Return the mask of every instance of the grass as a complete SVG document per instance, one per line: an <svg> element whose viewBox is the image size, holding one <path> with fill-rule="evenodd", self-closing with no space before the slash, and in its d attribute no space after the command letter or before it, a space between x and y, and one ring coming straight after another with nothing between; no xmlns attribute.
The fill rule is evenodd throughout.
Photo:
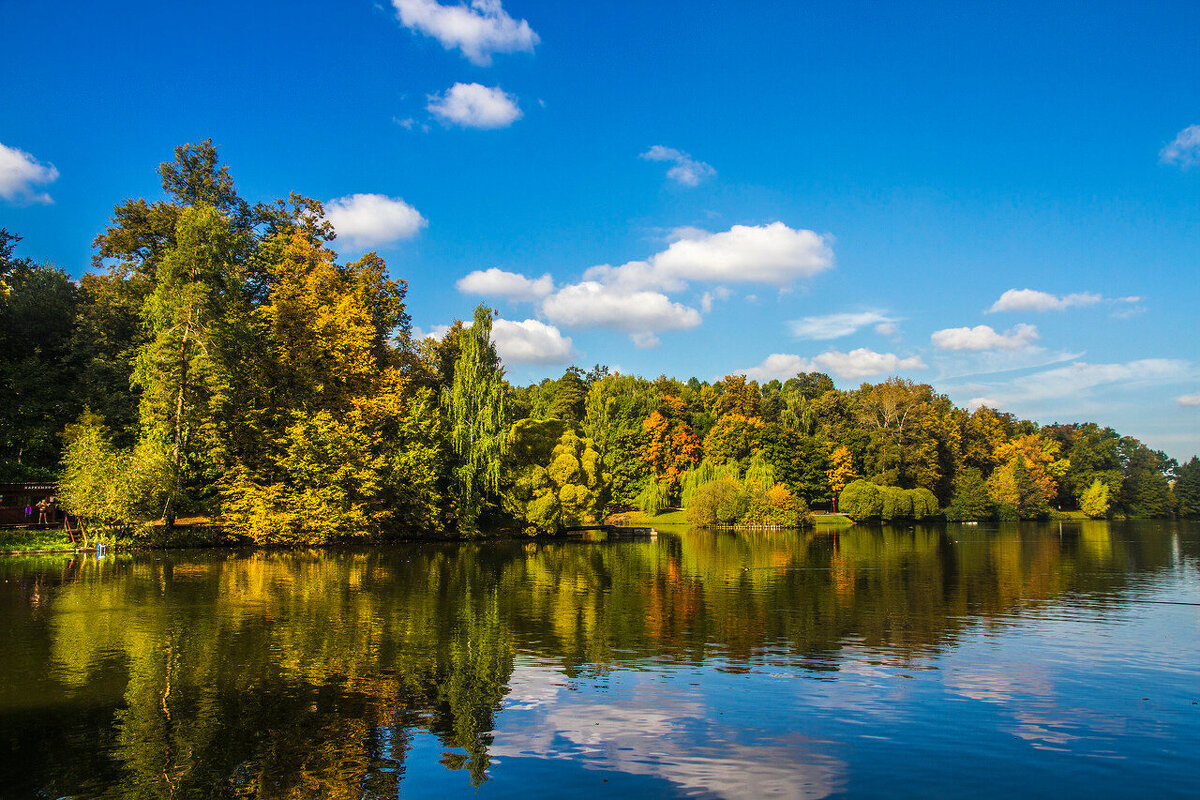
<svg viewBox="0 0 1200 800"><path fill-rule="evenodd" d="M70 541L65 531L60 528L31 530L27 529L12 530L0 532L0 552L16 552L47 551L51 550L72 551L77 547Z"/></svg>
<svg viewBox="0 0 1200 800"><path fill-rule="evenodd" d="M826 527L847 528L856 524L848 517L839 513L830 513L822 512L813 514L814 522L817 527Z"/></svg>
<svg viewBox="0 0 1200 800"><path fill-rule="evenodd" d="M619 519L613 520L617 524L638 526L675 524L682 525L687 525L686 512L682 509L669 509L652 516L640 511L632 511L613 516Z"/></svg>

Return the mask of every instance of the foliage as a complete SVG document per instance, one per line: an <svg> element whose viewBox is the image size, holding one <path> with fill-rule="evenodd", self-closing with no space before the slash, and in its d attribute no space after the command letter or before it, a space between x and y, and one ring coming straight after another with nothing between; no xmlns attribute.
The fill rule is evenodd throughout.
<svg viewBox="0 0 1200 800"><path fill-rule="evenodd" d="M1098 519L1105 518L1111 505L1109 486L1097 477L1080 498L1080 509L1091 518Z"/></svg>
<svg viewBox="0 0 1200 800"><path fill-rule="evenodd" d="M729 413L720 417L710 430L704 440L703 447L704 457L720 462L730 461L744 464L758 449L759 434L764 427L763 421L756 417L747 417L737 413Z"/></svg>
<svg viewBox="0 0 1200 800"><path fill-rule="evenodd" d="M712 526L717 524L732 525L748 510L749 496L736 480L728 476L724 476L716 480L706 483L696 489L691 496L691 502L686 509L687 519L690 524L700 527Z"/></svg>
<svg viewBox="0 0 1200 800"><path fill-rule="evenodd" d="M508 464L504 502L505 509L537 531L554 532L564 527L596 523L608 477L600 470L600 456L591 440L579 437L566 421L524 419L515 423L509 434Z"/></svg>
<svg viewBox="0 0 1200 800"><path fill-rule="evenodd" d="M6 399L0 405L0 481L45 480L52 476L59 459L60 446L59 432L81 412L74 381L71 346L79 293L63 270L12 257L12 250L19 238L0 228L0 279L6 285L0 297L0 397Z"/></svg>
<svg viewBox="0 0 1200 800"><path fill-rule="evenodd" d="M637 508L644 513L653 516L669 506L669 492L665 485L656 480L651 479L647 481L642 489L636 497L634 503Z"/></svg>
<svg viewBox="0 0 1200 800"><path fill-rule="evenodd" d="M474 533L488 493L496 493L500 490L502 460L507 446L508 422L507 392L502 378L503 372L491 338L491 329L494 312L481 304L476 308L472 327L462 332L460 354L455 364L453 384L443 391L441 404L448 418L450 442L458 459L455 469L461 530Z"/></svg>
<svg viewBox="0 0 1200 800"><path fill-rule="evenodd" d="M1176 471L1177 479L1173 489L1178 505L1177 511L1180 516L1191 518L1200 517L1200 458L1195 457L1179 467Z"/></svg>
<svg viewBox="0 0 1200 800"><path fill-rule="evenodd" d="M852 482L842 491L839 501L840 511L856 521L873 519L892 520L921 520L936 516L939 512L937 501L932 492L925 488L907 489L891 486L880 486L860 479Z"/></svg>
<svg viewBox="0 0 1200 800"><path fill-rule="evenodd" d="M947 519L955 521L976 521L990 518L994 513L986 482L978 468L968 467L958 474L954 480L953 501L946 511Z"/></svg>
<svg viewBox="0 0 1200 800"><path fill-rule="evenodd" d="M114 447L109 430L99 417L85 410L79 421L67 428L65 434L66 446L63 457L64 468L59 480L58 500L66 511L83 519L89 524L95 524L129 533L138 521L151 518L160 513L172 483L172 467L168 452L152 440L141 441L136 448L123 450Z"/></svg>
<svg viewBox="0 0 1200 800"><path fill-rule="evenodd" d="M662 398L659 409L652 412L643 424L648 439L640 458L653 470L656 480L665 483L670 495L676 491L681 476L694 464L700 460L701 446L691 427L682 417L687 407L678 397L667 395Z"/></svg>
<svg viewBox="0 0 1200 800"><path fill-rule="evenodd" d="M1005 463L996 469L988 480L989 497L996 506L998 515L1003 519L1035 519L1044 518L1049 515L1048 496L1052 496L1052 489L1044 480L1039 480L1039 474L1029 468L1023 452L1018 451Z"/></svg>
<svg viewBox="0 0 1200 800"><path fill-rule="evenodd" d="M852 456L848 448L841 446L834 450L830 457L830 466L826 474L830 490L834 499L833 506L834 511L839 511L840 495L858 476L854 469Z"/></svg>

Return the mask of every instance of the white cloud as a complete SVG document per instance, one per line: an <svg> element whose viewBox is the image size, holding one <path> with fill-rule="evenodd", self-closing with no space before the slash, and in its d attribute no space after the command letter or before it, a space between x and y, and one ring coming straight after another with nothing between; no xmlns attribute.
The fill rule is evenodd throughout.
<svg viewBox="0 0 1200 800"><path fill-rule="evenodd" d="M614 329L629 333L640 346L654 346L658 342L651 334L660 331L694 328L701 323L701 315L697 310L672 301L665 295L659 292L631 290L610 286L594 281L585 281L561 288L542 302L542 312L549 321L573 327L594 327Z"/></svg>
<svg viewBox="0 0 1200 800"><path fill-rule="evenodd" d="M972 351L995 350L1011 350L1027 348L1040 337L1035 326L1026 324L1020 324L1003 334L997 333L991 326L980 325L973 328L967 327L945 329L934 332L931 336L932 344L939 350L967 350Z"/></svg>
<svg viewBox="0 0 1200 800"><path fill-rule="evenodd" d="M788 322L792 335L802 339L821 340L828 340L850 335L869 325L876 325L876 331L884 335L890 335L895 332L895 320L876 310L869 311L840 313L802 318Z"/></svg>
<svg viewBox="0 0 1200 800"><path fill-rule="evenodd" d="M1071 307L1080 307L1094 305L1105 300L1101 295L1089 292L1073 293L1061 297L1045 292L1028 289L1011 289L1004 292L988 311L991 312L1033 311L1038 312L1064 310Z"/></svg>
<svg viewBox="0 0 1200 800"><path fill-rule="evenodd" d="M522 114L515 97L508 94L498 87L487 87L477 83L456 83L442 95L430 95L427 109L445 123L468 127L486 129L504 128L521 118Z"/></svg>
<svg viewBox="0 0 1200 800"><path fill-rule="evenodd" d="M554 291L553 278L548 273L537 279L530 279L521 274L504 271L494 267L484 271L474 271L457 281L456 288L461 292L486 296L497 296L516 301L530 301L545 297Z"/></svg>
<svg viewBox="0 0 1200 800"><path fill-rule="evenodd" d="M540 40L526 20L515 21L503 8L500 0L472 0L471 4L442 5L434 0L391 0L401 24L410 29L436 38L446 50L459 49L468 60L477 65L488 66L494 53L532 52Z"/></svg>
<svg viewBox="0 0 1200 800"><path fill-rule="evenodd" d="M361 193L338 198L325 204L326 217L333 225L340 240L353 249L373 247L416 236L429 222L413 207L401 199L378 194Z"/></svg>
<svg viewBox="0 0 1200 800"><path fill-rule="evenodd" d="M1035 404L1046 400L1079 396L1096 387L1118 385L1124 390L1133 385L1150 385L1176 382L1193 376L1196 372L1187 362L1173 359L1143 359L1124 363L1096 364L1077 362L1065 366L1021 376L1005 384L991 386L987 397L975 397L972 402L980 401L992 406L1005 408Z"/></svg>
<svg viewBox="0 0 1200 800"><path fill-rule="evenodd" d="M894 374L902 370L924 370L926 366L917 355L906 359L890 353L880 353L864 348L858 348L847 353L832 351L820 354L813 359L816 366L822 371L832 372L836 376L849 380L855 380L883 374Z"/></svg>
<svg viewBox="0 0 1200 800"><path fill-rule="evenodd" d="M1177 164L1186 169L1200 163L1200 125L1190 125L1179 132L1174 139L1160 151L1160 162L1168 164Z"/></svg>
<svg viewBox="0 0 1200 800"><path fill-rule="evenodd" d="M659 162L668 162L672 164L667 173L668 178L683 186L694 187L705 179L716 175L716 170L710 165L704 162L693 159L689 154L676 149L654 144L650 149L638 156L643 159Z"/></svg>
<svg viewBox="0 0 1200 800"><path fill-rule="evenodd" d="M635 261L616 267L605 265L590 268L584 274L585 279L634 288L682 289L689 280L712 282L753 282L784 286L802 278L808 278L833 266L833 254L825 238L811 230L791 229L780 221L760 226L735 225L728 231L715 233L694 229L680 229L674 233L679 237L663 251L652 256L646 261Z"/></svg>
<svg viewBox="0 0 1200 800"><path fill-rule="evenodd" d="M1189 395L1183 395L1176 398L1176 403L1182 407L1200 407L1200 393Z"/></svg>
<svg viewBox="0 0 1200 800"><path fill-rule="evenodd" d="M717 286L711 291L704 292L701 298L701 308L704 313L710 312L715 302L728 300L733 294L732 290L722 286Z"/></svg>
<svg viewBox="0 0 1200 800"><path fill-rule="evenodd" d="M533 319L527 319L520 322L501 319L494 319L492 327L492 339L502 360L507 363L560 364L569 362L574 356L573 344L571 338L563 336L558 328Z"/></svg>
<svg viewBox="0 0 1200 800"><path fill-rule="evenodd" d="M0 142L0 199L12 203L25 203L52 204L53 200L48 193L39 191L34 187L55 181L59 176L58 170L51 164L42 164L32 155L16 148L8 147Z"/></svg>
<svg viewBox="0 0 1200 800"><path fill-rule="evenodd" d="M905 358L889 353L880 353L864 348L858 348L847 353L828 351L809 359L790 354L771 354L757 367L736 371L756 380L786 379L800 372L818 371L831 373L835 376L847 380L857 380L885 374L894 374L902 370L923 370L927 366L916 356Z"/></svg>

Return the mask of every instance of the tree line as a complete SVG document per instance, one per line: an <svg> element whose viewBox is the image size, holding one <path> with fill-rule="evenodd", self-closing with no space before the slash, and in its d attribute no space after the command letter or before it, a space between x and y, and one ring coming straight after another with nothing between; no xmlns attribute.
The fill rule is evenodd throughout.
<svg viewBox="0 0 1200 800"><path fill-rule="evenodd" d="M63 270L16 256L19 236L0 228L0 381L8 401L0 411L0 481L57 479L65 508L93 524L144 536L161 535L183 517L216 518L225 532L261 543L313 543L368 536L553 530L598 521L611 509L684 507L695 524L801 525L812 507L838 508L854 518L1041 518L1058 509L1079 509L1091 516L1200 516L1200 460L1180 464L1140 442L1094 423L1044 426L984 407L968 413L926 385L896 378L846 391L818 372L760 384L736 374L715 382L626 376L598 365L523 387L509 383L490 336L494 312L482 305L439 338L413 339L406 287L374 252L343 263L329 245L336 235L319 202L299 195L252 205L241 197L210 141L176 148L175 158L159 167L164 199L124 201L94 243L93 270L74 283Z"/></svg>

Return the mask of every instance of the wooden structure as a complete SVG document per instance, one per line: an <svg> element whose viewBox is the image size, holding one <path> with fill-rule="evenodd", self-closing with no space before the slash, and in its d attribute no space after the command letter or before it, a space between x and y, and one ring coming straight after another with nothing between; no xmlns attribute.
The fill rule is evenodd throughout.
<svg viewBox="0 0 1200 800"><path fill-rule="evenodd" d="M0 527L23 526L38 526L40 515L38 504L56 495L57 489L55 483L41 482L39 483L16 483L0 484ZM41 525L48 527L62 525L63 513L60 509L55 509L47 514L47 521Z"/></svg>

